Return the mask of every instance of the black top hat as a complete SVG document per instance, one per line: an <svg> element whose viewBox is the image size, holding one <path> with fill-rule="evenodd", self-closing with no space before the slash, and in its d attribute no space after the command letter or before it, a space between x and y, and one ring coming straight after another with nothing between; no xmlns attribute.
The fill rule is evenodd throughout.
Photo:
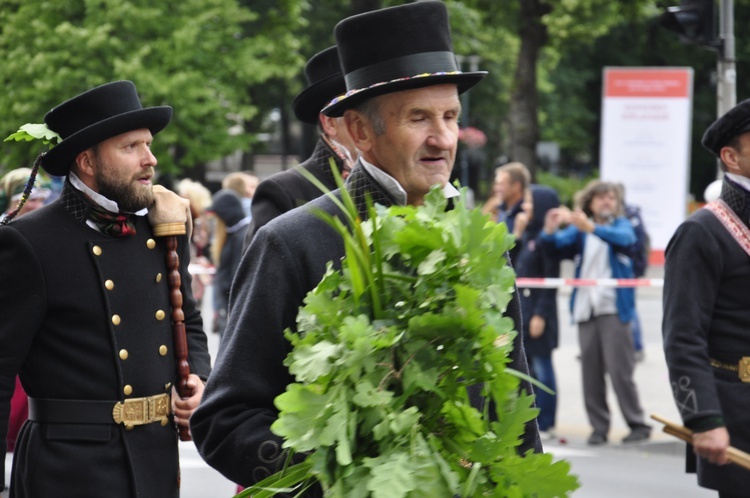
<svg viewBox="0 0 750 498"><path fill-rule="evenodd" d="M98 86L66 101L49 111L44 118L47 127L60 135L62 141L42 157L41 165L50 175L63 176L68 174L71 163L79 153L107 139L126 132L147 127L153 135L162 130L170 121L172 114L172 107L166 106L143 108L140 101L134 84L129 81L117 81Z"/></svg>
<svg viewBox="0 0 750 498"><path fill-rule="evenodd" d="M721 149L732 141L732 139L746 132L750 132L750 99L746 99L738 104L717 120L707 129L702 138L702 145L707 149L719 157Z"/></svg>
<svg viewBox="0 0 750 498"><path fill-rule="evenodd" d="M309 85L293 101L292 106L294 113L301 121L312 124L316 124L321 110L334 98L346 92L346 85L341 71L336 45L326 49L313 56L305 66L305 76Z"/></svg>
<svg viewBox="0 0 750 498"><path fill-rule="evenodd" d="M387 93L433 85L452 83L457 84L459 93L464 93L488 74L483 71L465 73L460 71L453 50L446 6L440 1L421 1L364 13L347 18L338 23L334 30L347 89L347 93L333 100L321 111L330 116L341 116L345 110L353 107L369 98Z"/></svg>

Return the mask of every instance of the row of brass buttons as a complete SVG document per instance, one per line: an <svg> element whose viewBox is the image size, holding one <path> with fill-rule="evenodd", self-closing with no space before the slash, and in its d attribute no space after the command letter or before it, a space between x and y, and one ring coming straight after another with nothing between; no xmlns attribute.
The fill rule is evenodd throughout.
<svg viewBox="0 0 750 498"><path fill-rule="evenodd" d="M92 251L95 256L100 256L104 253L101 247L97 245L96 245L92 247ZM153 249L156 247L156 243L154 239L149 238L146 242L146 245L148 249Z"/></svg>
<svg viewBox="0 0 750 498"><path fill-rule="evenodd" d="M121 349L119 352L119 356L122 361L127 360L129 356L129 352L125 349ZM160 356L165 356L168 352L168 347L165 345L161 345L158 350Z"/></svg>
<svg viewBox="0 0 750 498"><path fill-rule="evenodd" d="M156 310L155 317L158 321L162 321L166 315L163 310ZM124 361L128 358L129 354L125 348L119 351L119 358ZM121 317L115 313L112 317L112 323L116 326L120 325L121 321ZM93 246L92 251L95 256L101 256L103 252L100 246ZM126 395L131 395L133 391L132 385L125 385L122 392ZM105 288L108 290L114 290L114 282L109 279L105 281ZM146 245L149 249L153 249L157 246L153 238L146 241ZM162 356L166 356L168 349L166 345L161 345L159 348L159 354ZM160 283L162 279L162 273L158 273L155 279L156 283Z"/></svg>

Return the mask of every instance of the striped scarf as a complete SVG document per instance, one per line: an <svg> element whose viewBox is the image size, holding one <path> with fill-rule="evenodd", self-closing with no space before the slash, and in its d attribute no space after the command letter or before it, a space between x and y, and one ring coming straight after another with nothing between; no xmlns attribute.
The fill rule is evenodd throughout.
<svg viewBox="0 0 750 498"><path fill-rule="evenodd" d="M126 213L112 213L93 202L90 202L91 206L88 217L97 227L101 232L114 237L123 237L135 235L136 231L133 220L134 215Z"/></svg>

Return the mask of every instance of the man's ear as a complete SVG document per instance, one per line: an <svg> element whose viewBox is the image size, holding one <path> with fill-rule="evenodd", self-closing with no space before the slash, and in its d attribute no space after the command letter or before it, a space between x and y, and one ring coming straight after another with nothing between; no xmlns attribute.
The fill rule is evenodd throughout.
<svg viewBox="0 0 750 498"><path fill-rule="evenodd" d="M323 114L319 114L319 121L322 129L325 134L329 136L335 135L336 131L334 121L337 118L332 118L327 116Z"/></svg>
<svg viewBox="0 0 750 498"><path fill-rule="evenodd" d="M372 145L372 137L374 134L372 127L364 116L364 115L357 111L351 109L344 112L344 120L346 128L355 146L359 151L364 152L369 151Z"/></svg>
<svg viewBox="0 0 750 498"><path fill-rule="evenodd" d="M729 146L725 146L721 148L719 156L721 160L727 168L728 172L739 172L739 155L737 150Z"/></svg>
<svg viewBox="0 0 750 498"><path fill-rule="evenodd" d="M78 172L88 176L94 176L94 157L92 149L87 149L77 155L75 159L75 164L77 167Z"/></svg>

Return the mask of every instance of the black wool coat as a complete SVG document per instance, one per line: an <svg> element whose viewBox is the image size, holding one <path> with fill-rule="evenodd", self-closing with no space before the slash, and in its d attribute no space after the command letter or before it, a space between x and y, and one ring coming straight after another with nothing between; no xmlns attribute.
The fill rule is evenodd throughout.
<svg viewBox="0 0 750 498"><path fill-rule="evenodd" d="M750 293L747 286L750 281L750 258L716 217L706 209L701 209L691 215L676 231L666 248L665 277L663 299L663 327L664 347L673 394L684 423L689 428L703 419L722 416L730 435L730 445L750 453L750 383L739 382L737 372L711 367L710 359L736 365L741 356L750 356ZM700 486L743 497L750 488L750 472L735 465L716 466L698 457L687 447L687 470L697 473ZM725 178L720 196L741 219L745 225L750 226L750 193Z"/></svg>
<svg viewBox="0 0 750 498"><path fill-rule="evenodd" d="M321 282L328 261L339 262L344 254L342 239L333 229L311 212L315 207L333 215L340 213L331 200L325 196L273 220L259 231L244 256L237 273L230 298L230 314L228 324L212 375L206 386L201 405L191 417L191 430L198 449L205 460L229 479L244 486L251 485L276 472L284 462L281 439L269 430L279 413L273 402L294 379L282 362L292 348L282 333L287 328L296 329L296 316L306 294ZM395 201L358 163L347 180L347 186L361 213L365 213L365 193L369 193L376 204L393 205ZM510 367L528 374L528 369L520 334L515 339ZM536 422L532 421L527 429L520 453L530 449L541 450ZM519 301L514 297L508 311L520 331ZM522 387L531 393L531 386L525 382Z"/></svg>
<svg viewBox="0 0 750 498"><path fill-rule="evenodd" d="M146 217L137 217L135 236L114 238L92 229L85 222L90 204L67 182L59 199L0 228L0 301L3 310L0 325L0 444L4 450L10 399L17 373L30 398L68 400L116 401L170 392L175 378L165 240L154 238ZM15 448L10 497L177 497L179 477L177 435L173 425L149 424L126 430L123 425L80 423L46 423L26 421ZM186 270L189 259L187 238L178 237L183 299L191 371L206 379L211 369L201 317L191 293L191 279Z"/></svg>
<svg viewBox="0 0 750 498"><path fill-rule="evenodd" d="M323 139L319 138L312 154L309 158L294 168L276 173L261 182L258 186L254 195L251 208L252 220L245 237L245 249L249 244L257 230L276 217L308 202L322 195L322 191L299 172L305 170L311 174L331 191L337 188L333 174L331 170L330 160L333 159L340 172L342 168L342 161Z"/></svg>

